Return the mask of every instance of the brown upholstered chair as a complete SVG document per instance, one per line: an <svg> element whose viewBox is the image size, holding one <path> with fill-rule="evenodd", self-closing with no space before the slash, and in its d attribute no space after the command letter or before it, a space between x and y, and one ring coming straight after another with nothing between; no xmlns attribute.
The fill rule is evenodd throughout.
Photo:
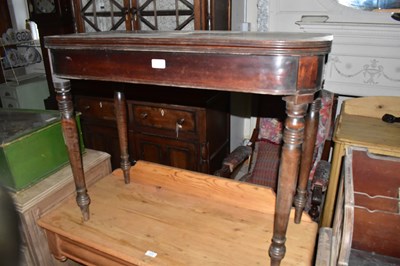
<svg viewBox="0 0 400 266"><path fill-rule="evenodd" d="M229 156L224 159L221 169L215 172L215 175L228 178L234 178L246 182L269 187L276 191L281 148L282 130L282 118L258 117L257 122L248 145L236 148ZM330 165L327 161L330 152L324 152L330 144L330 140L333 116L336 104L333 93L326 91L321 91L321 100L322 104L320 112L320 116L317 138L314 153L313 166L309 176L309 194L313 194L308 199L308 203L306 209L310 214L313 219L318 220L323 200L323 195L327 187L329 174Z"/></svg>

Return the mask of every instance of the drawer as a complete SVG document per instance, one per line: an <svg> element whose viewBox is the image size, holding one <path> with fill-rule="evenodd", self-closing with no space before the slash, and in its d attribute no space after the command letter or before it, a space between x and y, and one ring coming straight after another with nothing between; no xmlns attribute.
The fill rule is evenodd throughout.
<svg viewBox="0 0 400 266"><path fill-rule="evenodd" d="M1 99L3 108L19 108L19 104L17 99L16 98L8 97L2 97Z"/></svg>
<svg viewBox="0 0 400 266"><path fill-rule="evenodd" d="M109 120L115 120L114 103L112 99L106 99L96 98L77 96L75 100L76 106L76 110L82 113L82 118L93 118Z"/></svg>
<svg viewBox="0 0 400 266"><path fill-rule="evenodd" d="M17 98L17 94L15 88L11 88L6 86L0 89L0 96L1 98L6 97L11 97L16 99Z"/></svg>
<svg viewBox="0 0 400 266"><path fill-rule="evenodd" d="M160 129L168 130L176 132L178 126L179 128L179 132L188 132L192 133L197 131L196 118L196 110L187 110L171 108L165 106L133 104L132 106L134 119L136 127L148 127Z"/></svg>

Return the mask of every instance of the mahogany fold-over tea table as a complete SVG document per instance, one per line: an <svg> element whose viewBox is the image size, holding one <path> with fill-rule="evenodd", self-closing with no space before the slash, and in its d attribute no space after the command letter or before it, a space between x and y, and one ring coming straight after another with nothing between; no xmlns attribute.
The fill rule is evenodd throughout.
<svg viewBox="0 0 400 266"><path fill-rule="evenodd" d="M103 32L46 37L45 44L49 53L56 96L62 116L63 132L69 153L77 194L76 201L82 212L71 200L40 219L37 223L45 229L52 253L59 259L71 258L85 264L104 265L245 265L266 264L270 255L272 265L286 264L311 265L318 225L302 214L306 199L306 185L311 166L320 106L318 95L322 82L323 69L331 46L332 36L324 34L294 33L266 33L207 31L177 32ZM207 89L260 94L282 95L286 105L287 117L284 130L277 195L268 188L141 161L131 167L128 154L126 101L123 93L115 92L115 111L119 134L121 154L121 169L102 179L87 193L70 90L70 79L80 79L158 85L191 89ZM268 252L267 243L273 238ZM290 215L294 201L295 211Z"/></svg>

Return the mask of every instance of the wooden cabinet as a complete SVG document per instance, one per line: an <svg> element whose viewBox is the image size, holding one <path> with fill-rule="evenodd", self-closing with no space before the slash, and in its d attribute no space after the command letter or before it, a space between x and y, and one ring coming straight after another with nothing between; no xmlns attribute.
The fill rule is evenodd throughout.
<svg viewBox="0 0 400 266"><path fill-rule="evenodd" d="M128 124L129 150L131 160L144 160L185 169L207 173L211 173L220 167L222 160L229 152L230 123L229 112L229 94L225 92L211 91L190 91L178 88L167 93L164 87L138 85L142 90L126 90L129 125ZM82 113L81 122L84 140L86 147L107 152L112 155L112 168L120 168L120 156L118 140L118 135L114 112L113 100L110 95L102 94L102 88L108 87L107 83L95 83L97 89L95 93L101 96L93 96L92 83L88 82L83 84L81 83L72 88L75 95L76 110Z"/></svg>
<svg viewBox="0 0 400 266"><path fill-rule="evenodd" d="M136 30L230 30L230 12L231 0L221 0L208 2L208 0L179 0L175 1L165 0L149 0L143 1L133 0L129 1L125 0L101 1L75 0L73 2L75 13L76 27L78 32L110 31L113 30L125 30L129 31Z"/></svg>
<svg viewBox="0 0 400 266"><path fill-rule="evenodd" d="M120 153L118 135L114 112L113 100L109 98L102 98L87 96L77 96L75 100L76 110L82 113L81 118L81 123L84 143L86 147L106 152L111 155L111 162L113 169L120 167Z"/></svg>
<svg viewBox="0 0 400 266"><path fill-rule="evenodd" d="M347 147L354 146L367 148L370 152L382 155L400 157L400 127L398 123L391 124L382 121L382 116L387 113L399 116L400 112L400 97L384 96L374 96L372 97L361 97L344 101L341 108L341 112L336 122L333 139L334 141L334 147L329 182L323 213L322 222L322 226L329 227L331 226L334 210L334 206L337 199L337 190L340 178L339 178L342 166L342 162Z"/></svg>
<svg viewBox="0 0 400 266"><path fill-rule="evenodd" d="M20 266L43 266L66 265L77 265L72 263L67 263L63 264L54 259L49 250L46 236L36 223L38 219L58 206L65 200L74 196L74 185L72 173L70 165L65 167L27 189L13 193L12 195L21 220L21 231L23 242ZM89 187L105 176L111 173L110 157L108 153L86 149L86 153L83 155L84 169L87 183Z"/></svg>

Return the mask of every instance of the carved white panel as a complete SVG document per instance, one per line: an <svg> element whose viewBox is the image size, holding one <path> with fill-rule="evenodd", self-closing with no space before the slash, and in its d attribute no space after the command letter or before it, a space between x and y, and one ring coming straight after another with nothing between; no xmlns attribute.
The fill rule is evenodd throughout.
<svg viewBox="0 0 400 266"><path fill-rule="evenodd" d="M372 95L400 95L400 59L385 58L363 57L347 56L331 55L329 61L325 76L326 80L326 89L334 91L339 94L363 96Z"/></svg>
<svg viewBox="0 0 400 266"><path fill-rule="evenodd" d="M325 74L325 88L339 94L357 96L390 95L400 96L400 25L388 24L329 22L329 20L324 22L311 22L304 19L297 23L300 29L309 32L323 32L332 33L334 37L332 51L329 58Z"/></svg>

